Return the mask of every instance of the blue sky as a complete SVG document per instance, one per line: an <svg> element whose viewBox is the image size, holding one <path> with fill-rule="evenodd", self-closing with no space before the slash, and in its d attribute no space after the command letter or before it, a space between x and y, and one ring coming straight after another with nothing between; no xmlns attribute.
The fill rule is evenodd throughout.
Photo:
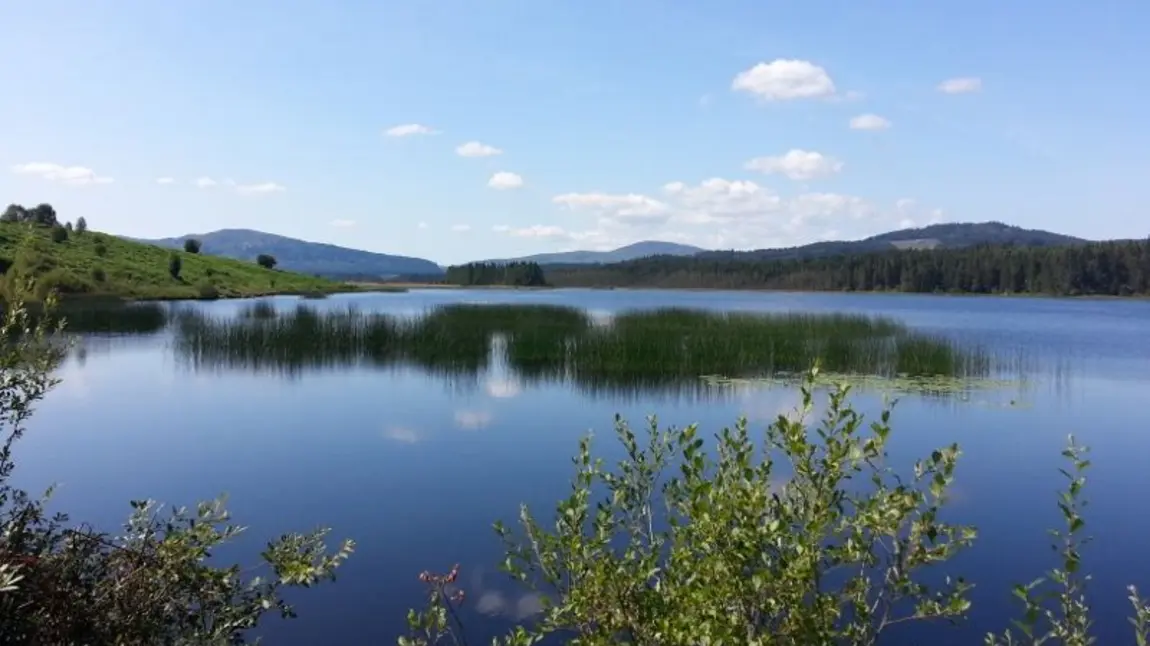
<svg viewBox="0 0 1150 646"><path fill-rule="evenodd" d="M1150 94L1150 4L1144 1L1056 2L949 1L579 0L325 0L44 0L0 4L0 88L0 201L51 204L68 220L83 215L98 230L149 237L240 227L447 262L575 248L607 248L642 239L666 239L722 248L757 248L870 235L914 223L997 220L1094 238L1150 235L1150 130L1145 113Z"/></svg>

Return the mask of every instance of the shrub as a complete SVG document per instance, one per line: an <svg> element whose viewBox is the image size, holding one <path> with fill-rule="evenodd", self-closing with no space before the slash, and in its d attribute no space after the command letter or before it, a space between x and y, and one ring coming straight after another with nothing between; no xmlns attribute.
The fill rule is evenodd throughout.
<svg viewBox="0 0 1150 646"><path fill-rule="evenodd" d="M101 267L94 267L91 271L91 275L94 281L102 283L106 281L106 274L105 270Z"/></svg>
<svg viewBox="0 0 1150 646"><path fill-rule="evenodd" d="M92 286L88 281L70 271L63 268L55 268L35 278L35 294L42 299L52 293L61 294L78 294L92 291Z"/></svg>
<svg viewBox="0 0 1150 646"><path fill-rule="evenodd" d="M87 223L85 218L81 216L77 220L75 226L75 232L81 235L87 232L88 228Z"/></svg>
<svg viewBox="0 0 1150 646"><path fill-rule="evenodd" d="M182 268L182 260L179 254L174 252L169 255L168 264L168 271L172 278L179 279Z"/></svg>
<svg viewBox="0 0 1150 646"><path fill-rule="evenodd" d="M13 486L11 479L15 465L12 447L23 436L34 407L58 382L51 374L63 357L63 347L51 339L46 316L33 323L21 301L15 299L0 317L0 338L16 340L0 347L0 557L0 644L238 644L268 611L294 617L292 609L280 596L287 587L308 587L333 577L334 571L352 552L353 544L346 541L339 550L330 553L323 543L328 530L282 536L268 545L262 556L269 577L253 579L250 568L220 567L207 557L242 531L232 523L222 501L202 503L190 511L181 509L162 515L153 501L133 501L127 529L110 536L84 526L70 528L67 517L49 515L43 501Z"/></svg>
<svg viewBox="0 0 1150 646"><path fill-rule="evenodd" d="M274 256L267 254L259 254L256 259L257 264L267 269L272 269L276 266L277 262Z"/></svg>
<svg viewBox="0 0 1150 646"><path fill-rule="evenodd" d="M199 254L201 247L201 242L198 240L189 238L184 241L183 246L184 250L188 253L193 254Z"/></svg>
<svg viewBox="0 0 1150 646"><path fill-rule="evenodd" d="M197 285L197 290L198 298L206 300L214 300L219 298L220 294L218 288L210 282L205 281Z"/></svg>
<svg viewBox="0 0 1150 646"><path fill-rule="evenodd" d="M63 243L69 238L68 228L57 225L52 227L51 232L51 238L54 243Z"/></svg>
<svg viewBox="0 0 1150 646"><path fill-rule="evenodd" d="M99 242L94 245L94 251L97 256L102 257L106 256L107 252L107 248L105 244L101 242Z"/></svg>
<svg viewBox="0 0 1150 646"><path fill-rule="evenodd" d="M519 626L499 644L528 646L550 635L587 645L619 644L876 644L884 630L899 622L963 617L969 607L967 582L957 577L928 588L922 571L939 567L975 540L975 529L939 520L960 452L956 445L938 449L916 464L911 478L899 478L885 465L890 409L868 427L847 402L848 387L833 391L823 420L811 424L813 373L803 388L803 405L794 417L780 416L759 439L752 439L745 420L719 434L714 454L707 451L696 427L661 432L654 417L646 434L637 434L617 418L616 433L626 456L614 470L592 457L589 439L581 441L571 496L558 503L554 529L541 525L525 506L521 509L522 537L497 524L508 551L503 569L547 599L532 626ZM1024 619L1017 624L1027 638L987 635L986 645L1057 643L1083 646L1092 642L1079 558L1083 473L1089 463L1071 437L1067 489L1059 501L1067 529L1054 535L1063 566L1049 573L1050 590L1042 580L1015 590L1025 605ZM408 614L411 633L400 644L419 645L465 641L457 609L464 599L455 589L458 567L444 575L420 574L429 592L427 610ZM1130 588L1136 643L1145 645L1150 633L1150 607Z"/></svg>

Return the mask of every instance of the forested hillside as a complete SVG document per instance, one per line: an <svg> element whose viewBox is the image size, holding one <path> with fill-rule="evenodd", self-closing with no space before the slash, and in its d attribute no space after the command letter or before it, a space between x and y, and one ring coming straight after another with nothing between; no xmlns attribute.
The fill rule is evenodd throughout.
<svg viewBox="0 0 1150 646"><path fill-rule="evenodd" d="M449 284L469 286L499 285L516 286L546 286L544 273L539 264L532 262L514 262L508 263L489 262L485 263L473 263L448 267L444 281Z"/></svg>
<svg viewBox="0 0 1150 646"><path fill-rule="evenodd" d="M764 260L705 257L681 258L660 257L608 265L552 267L545 272L548 283L555 286L593 286L697 288L994 293L1023 293L1065 295L1150 295L1150 241L1113 241L1062 247L1024 247L987 245L958 249L906 250L795 260Z"/></svg>

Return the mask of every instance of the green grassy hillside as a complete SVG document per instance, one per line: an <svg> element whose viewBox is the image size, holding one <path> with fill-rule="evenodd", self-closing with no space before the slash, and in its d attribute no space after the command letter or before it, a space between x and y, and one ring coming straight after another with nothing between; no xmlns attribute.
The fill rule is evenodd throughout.
<svg viewBox="0 0 1150 646"><path fill-rule="evenodd" d="M346 285L315 277L264 268L254 263L213 256L193 254L130 241L98 232L68 232L67 240L55 241L52 228L25 223L0 222L0 270L4 272L3 287L5 294L21 279L35 278L37 295L41 297L54 289L66 297L87 296L104 296L139 299L176 299L255 296L282 293L331 292L349 289ZM179 256L181 266L177 276L172 275L170 264L173 253Z"/></svg>

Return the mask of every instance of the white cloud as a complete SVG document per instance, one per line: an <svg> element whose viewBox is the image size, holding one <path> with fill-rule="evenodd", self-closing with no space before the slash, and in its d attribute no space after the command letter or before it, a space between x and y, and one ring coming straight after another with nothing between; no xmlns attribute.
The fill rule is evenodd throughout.
<svg viewBox="0 0 1150 646"><path fill-rule="evenodd" d="M79 166L66 166L54 163L44 162L31 162L12 166L12 173L37 176L45 180L54 181L74 186L82 186L108 184L114 182L112 178L99 175L90 168Z"/></svg>
<svg viewBox="0 0 1150 646"><path fill-rule="evenodd" d="M775 193L750 181L728 180L720 178L710 178L693 187L680 182L670 182L663 187L664 192L675 199L675 221L688 224L704 224L730 222L746 216L777 212L783 207L783 200Z"/></svg>
<svg viewBox="0 0 1150 646"><path fill-rule="evenodd" d="M561 239L568 239L572 238L572 234L560 227L551 225L537 225L521 228L513 228L505 226L492 227L497 232L506 233L510 236L528 238Z"/></svg>
<svg viewBox="0 0 1150 646"><path fill-rule="evenodd" d="M905 229L914 228L916 225L915 220L909 218L905 218L899 221L898 225L900 229Z"/></svg>
<svg viewBox="0 0 1150 646"><path fill-rule="evenodd" d="M194 185L200 188L207 188L212 187L217 185L217 182L211 178L206 176L195 179L193 182Z"/></svg>
<svg viewBox="0 0 1150 646"><path fill-rule="evenodd" d="M430 225L426 222L422 221L417 224L418 229L427 229Z"/></svg>
<svg viewBox="0 0 1150 646"><path fill-rule="evenodd" d="M883 130L887 129L891 127L891 122L887 119L875 114L861 114L850 119L850 128L857 130L866 130L870 131Z"/></svg>
<svg viewBox="0 0 1150 646"><path fill-rule="evenodd" d="M175 179L171 177L160 177L155 180L157 184L163 185L167 185L175 183Z"/></svg>
<svg viewBox="0 0 1150 646"><path fill-rule="evenodd" d="M736 75L731 85L732 90L746 92L766 101L776 101L809 98L827 98L835 95L835 86L829 75L823 68L808 61L791 59L778 59L768 63L762 61L751 68Z"/></svg>
<svg viewBox="0 0 1150 646"><path fill-rule="evenodd" d="M937 86L937 90L946 94L958 94L973 93L981 91L982 87L982 82L980 78L974 77L961 77L945 80Z"/></svg>
<svg viewBox="0 0 1150 646"><path fill-rule="evenodd" d="M384 131L385 136L392 137L403 137L419 135L430 135L439 134L439 132L427 126L419 124L412 123L408 124L398 125L390 128Z"/></svg>
<svg viewBox="0 0 1150 646"><path fill-rule="evenodd" d="M830 175L837 173L842 169L843 163L832 157L826 156L818 152L793 149L782 155L753 158L745 164L745 168L768 174L781 174L793 180L807 180Z"/></svg>
<svg viewBox="0 0 1150 646"><path fill-rule="evenodd" d="M524 185L524 180L520 175L511 172L502 171L494 173L488 182L488 186L495 189L504 190L520 188Z"/></svg>
<svg viewBox="0 0 1150 646"><path fill-rule="evenodd" d="M451 230L455 232L466 232L471 230L471 226L467 224L456 224L451 227Z"/></svg>
<svg viewBox="0 0 1150 646"><path fill-rule="evenodd" d="M331 226L339 228L349 228L353 227L358 223L354 220L346 219L335 219L330 222Z"/></svg>
<svg viewBox="0 0 1150 646"><path fill-rule="evenodd" d="M665 221L668 217L669 208L667 204L641 194L608 194L597 192L589 193L565 193L552 198L553 203L565 206L572 210L588 211L597 214L606 221L620 223L653 223Z"/></svg>
<svg viewBox="0 0 1150 646"><path fill-rule="evenodd" d="M916 200L909 198L899 198L895 204L897 209L900 213L904 213L910 211L916 204Z"/></svg>
<svg viewBox="0 0 1150 646"><path fill-rule="evenodd" d="M496 147L481 143L477 141L472 141L461 145L456 148L457 155L464 157L488 157L502 154L502 150Z"/></svg>
<svg viewBox="0 0 1150 646"><path fill-rule="evenodd" d="M286 191L285 187L274 182L264 182L264 183L241 185L236 185L235 190L242 195L262 195Z"/></svg>
<svg viewBox="0 0 1150 646"><path fill-rule="evenodd" d="M485 411L480 411L460 410L455 413L455 422L461 429L468 430L475 430L485 428L490 425L493 418L492 413Z"/></svg>

